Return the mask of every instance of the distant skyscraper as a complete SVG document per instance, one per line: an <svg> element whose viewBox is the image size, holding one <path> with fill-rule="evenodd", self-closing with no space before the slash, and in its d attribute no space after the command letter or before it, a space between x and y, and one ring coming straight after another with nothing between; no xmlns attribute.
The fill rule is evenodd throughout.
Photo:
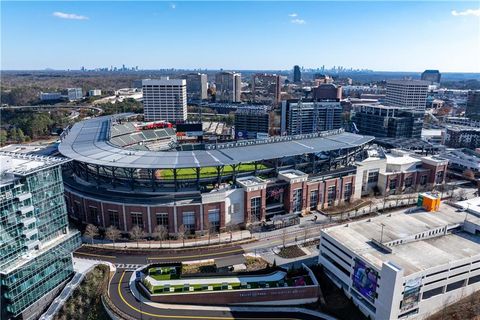
<svg viewBox="0 0 480 320"><path fill-rule="evenodd" d="M223 102L241 102L241 74L232 72L220 72L215 75L216 97L216 101Z"/></svg>
<svg viewBox="0 0 480 320"><path fill-rule="evenodd" d="M422 73L421 78L421 80L427 81L431 83L440 83L441 75L439 71L437 70L426 70Z"/></svg>
<svg viewBox="0 0 480 320"><path fill-rule="evenodd" d="M208 98L207 93L208 88L207 79L207 75L199 73L191 73L181 76L181 78L186 80L187 92L187 96L188 100L205 100Z"/></svg>
<svg viewBox="0 0 480 320"><path fill-rule="evenodd" d="M466 109L466 116L469 117L473 118L478 120L480 117L480 90L476 90L478 91L469 91L468 93Z"/></svg>
<svg viewBox="0 0 480 320"><path fill-rule="evenodd" d="M255 74L252 78L252 98L253 102L257 102L266 103L271 105L275 105L279 103L281 90L280 87L280 76L273 74Z"/></svg>
<svg viewBox="0 0 480 320"><path fill-rule="evenodd" d="M405 109L410 109L420 111L424 111L426 106L426 101L429 83L427 81L411 80L388 80L387 83L387 87L386 98L385 100L387 105L399 107Z"/></svg>
<svg viewBox="0 0 480 320"><path fill-rule="evenodd" d="M72 252L80 246L81 242L79 232L69 230L62 177L61 166L70 160L63 158L55 158L0 152L0 275L1 287L0 294L1 308L0 319L38 319L43 309L48 306L73 274Z"/></svg>
<svg viewBox="0 0 480 320"><path fill-rule="evenodd" d="M142 81L143 93L144 115L145 121L156 121L161 120L175 122L179 121L182 122L187 120L187 99L186 80L182 79L170 79L167 77L163 77L160 79L144 80Z"/></svg>
<svg viewBox="0 0 480 320"><path fill-rule="evenodd" d="M296 83L300 83L302 81L301 70L299 66L297 65L295 65L293 69L293 82Z"/></svg>

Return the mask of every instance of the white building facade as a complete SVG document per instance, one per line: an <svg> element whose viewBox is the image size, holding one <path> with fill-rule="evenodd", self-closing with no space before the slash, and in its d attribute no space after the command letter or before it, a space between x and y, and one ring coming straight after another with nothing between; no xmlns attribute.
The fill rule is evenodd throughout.
<svg viewBox="0 0 480 320"><path fill-rule="evenodd" d="M475 234L480 229L478 217L470 218L464 223L465 214L443 203L440 211L431 213L423 211L405 213L399 212L333 227L321 231L319 263L322 264L326 273L338 287L342 288L345 293L367 317L380 320L393 319L423 319L430 315L480 289L480 241Z"/></svg>
<svg viewBox="0 0 480 320"><path fill-rule="evenodd" d="M418 111L424 111L426 106L426 101L428 89L429 81L409 80L391 80L387 81L386 104L388 105L395 106L407 109L412 109Z"/></svg>
<svg viewBox="0 0 480 320"><path fill-rule="evenodd" d="M170 79L167 77L161 79L143 80L142 83L143 93L144 115L145 121L160 121L183 122L187 120L187 99L186 80L180 79Z"/></svg>

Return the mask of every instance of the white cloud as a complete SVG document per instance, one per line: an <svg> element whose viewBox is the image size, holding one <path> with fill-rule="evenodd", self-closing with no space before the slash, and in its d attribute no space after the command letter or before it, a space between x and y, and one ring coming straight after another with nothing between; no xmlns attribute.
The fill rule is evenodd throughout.
<svg viewBox="0 0 480 320"><path fill-rule="evenodd" d="M459 11L455 10L451 11L451 14L454 16L475 16L480 17L480 8L478 9L468 9L463 11Z"/></svg>
<svg viewBox="0 0 480 320"><path fill-rule="evenodd" d="M291 20L291 23L294 24L302 25L306 24L306 21L303 19L295 19Z"/></svg>
<svg viewBox="0 0 480 320"><path fill-rule="evenodd" d="M89 18L85 16L75 14L71 13L55 12L53 12L53 16L63 19L76 20L88 20Z"/></svg>
<svg viewBox="0 0 480 320"><path fill-rule="evenodd" d="M170 8L172 9L176 9L176 4L170 4Z"/></svg>
<svg viewBox="0 0 480 320"><path fill-rule="evenodd" d="M299 15L296 13L292 13L288 15L291 17L296 17Z"/></svg>

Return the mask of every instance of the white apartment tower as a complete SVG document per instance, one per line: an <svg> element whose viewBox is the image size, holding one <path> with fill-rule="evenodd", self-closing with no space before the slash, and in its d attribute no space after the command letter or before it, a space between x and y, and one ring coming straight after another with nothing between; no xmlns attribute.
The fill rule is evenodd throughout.
<svg viewBox="0 0 480 320"><path fill-rule="evenodd" d="M412 80L387 80L386 95L386 104L388 105L419 111L424 111L426 106L426 101L428 89L429 81Z"/></svg>
<svg viewBox="0 0 480 320"><path fill-rule="evenodd" d="M241 74L232 72L220 72L215 75L216 97L216 101L223 102L241 102Z"/></svg>
<svg viewBox="0 0 480 320"><path fill-rule="evenodd" d="M142 80L143 95L144 113L145 121L158 121L160 120L174 122L178 121L182 122L187 120L187 99L186 80L180 79L170 79L167 77L163 77L160 79Z"/></svg>

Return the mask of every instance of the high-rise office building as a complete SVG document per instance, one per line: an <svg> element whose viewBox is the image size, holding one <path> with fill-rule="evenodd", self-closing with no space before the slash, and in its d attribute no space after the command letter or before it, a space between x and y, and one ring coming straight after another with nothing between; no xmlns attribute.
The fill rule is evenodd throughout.
<svg viewBox="0 0 480 320"><path fill-rule="evenodd" d="M299 66L297 65L295 65L293 69L293 82L296 83L300 83L302 81L301 70Z"/></svg>
<svg viewBox="0 0 480 320"><path fill-rule="evenodd" d="M354 107L354 115L352 118L354 124L360 134L371 135L380 138L420 138L423 124L423 115L421 111L407 110L399 107L374 104L369 105L358 105Z"/></svg>
<svg viewBox="0 0 480 320"><path fill-rule="evenodd" d="M215 75L216 97L216 101L221 102L241 102L241 74L233 72L220 72Z"/></svg>
<svg viewBox="0 0 480 320"><path fill-rule="evenodd" d="M440 82L441 76L441 72L440 74L439 70L426 70L422 73L421 78L421 80L427 81L431 83L431 84L435 83L439 84Z"/></svg>
<svg viewBox="0 0 480 320"><path fill-rule="evenodd" d="M429 82L425 81L417 80L389 80L386 87L387 91L385 100L387 105L399 107L405 109L410 109L420 111L424 111L426 106L426 102Z"/></svg>
<svg viewBox="0 0 480 320"><path fill-rule="evenodd" d="M252 101L258 103L264 103L272 105L277 105L280 101L280 96L281 92L280 85L280 76L275 74L255 74L252 78Z"/></svg>
<svg viewBox="0 0 480 320"><path fill-rule="evenodd" d="M473 118L477 120L480 118L480 90L473 91L473 90L468 92L466 110L466 116L469 117Z"/></svg>
<svg viewBox="0 0 480 320"><path fill-rule="evenodd" d="M281 120L281 133L289 135L312 133L329 130L337 129L341 128L342 124L341 116L342 114L342 109L340 102L297 100L288 100L286 101L282 101Z"/></svg>
<svg viewBox="0 0 480 320"><path fill-rule="evenodd" d="M235 115L235 134L237 139L256 139L262 136L267 136L269 132L269 128L271 115L269 107L265 106L242 106L236 110Z"/></svg>
<svg viewBox="0 0 480 320"><path fill-rule="evenodd" d="M187 120L187 97L186 80L182 79L170 79L167 77L163 77L160 79L144 80L142 81L143 93L144 115L145 121L158 121L160 120L174 122L183 122Z"/></svg>
<svg viewBox="0 0 480 320"><path fill-rule="evenodd" d="M187 93L187 97L189 101L205 100L208 98L207 91L208 90L207 75L199 73L190 73L182 76L181 75L181 79L185 79L186 81Z"/></svg>
<svg viewBox="0 0 480 320"><path fill-rule="evenodd" d="M65 159L0 152L0 262L1 298L1 319L36 319L47 304L51 302L65 283L73 273L72 253L80 244L80 237L78 231L69 231L61 171L61 165L69 161Z"/></svg>

